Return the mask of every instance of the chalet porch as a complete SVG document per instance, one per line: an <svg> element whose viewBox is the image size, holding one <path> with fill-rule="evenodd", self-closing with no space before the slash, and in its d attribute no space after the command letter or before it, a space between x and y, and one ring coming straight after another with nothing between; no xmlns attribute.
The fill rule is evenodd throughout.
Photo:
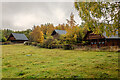
<svg viewBox="0 0 120 80"><path fill-rule="evenodd" d="M99 39L101 40L97 39L92 39L94 40L90 40L89 42L92 48L93 47L99 47L97 48L102 47L106 45L105 40L106 39Z"/></svg>
<svg viewBox="0 0 120 80"><path fill-rule="evenodd" d="M120 47L120 37L116 36L108 37L105 35L96 34L88 31L84 38L85 41L88 41L88 45L91 45L91 47L97 47L100 48L98 47L109 46L116 46Z"/></svg>

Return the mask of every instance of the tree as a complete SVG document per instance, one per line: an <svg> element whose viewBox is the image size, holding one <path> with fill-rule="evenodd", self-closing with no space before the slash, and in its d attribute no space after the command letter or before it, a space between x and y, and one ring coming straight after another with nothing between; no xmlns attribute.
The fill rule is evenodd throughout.
<svg viewBox="0 0 120 80"><path fill-rule="evenodd" d="M36 42L42 43L44 39L43 32L41 31L39 26L35 26L37 27L34 27L33 31L30 33L32 40Z"/></svg>
<svg viewBox="0 0 120 80"><path fill-rule="evenodd" d="M67 30L66 38L66 42L72 44L76 43L81 42L84 35L83 34L83 30L84 28L79 26L75 24L76 22L74 19L74 15L75 14L71 13L70 18L70 20L67 19L67 23L69 24L66 24L66 32Z"/></svg>
<svg viewBox="0 0 120 80"><path fill-rule="evenodd" d="M110 36L109 34L112 33L111 35L113 34L115 35L116 31L118 31L119 25L119 2L74 2L74 5L76 9L79 13L79 15L84 22L85 20L85 24L84 28L85 26L87 30L91 30L95 33L98 33L103 34L101 33L106 32L108 36Z"/></svg>
<svg viewBox="0 0 120 80"><path fill-rule="evenodd" d="M2 37L2 42L6 42L7 41L6 37Z"/></svg>
<svg viewBox="0 0 120 80"><path fill-rule="evenodd" d="M52 32L53 32L54 28L53 24L48 23L47 25L46 23L47 29L47 36L51 36Z"/></svg>
<svg viewBox="0 0 120 80"><path fill-rule="evenodd" d="M11 33L13 32L15 32L9 29L5 29L3 30L2 31L2 37L8 38Z"/></svg>
<svg viewBox="0 0 120 80"><path fill-rule="evenodd" d="M82 28L76 25L77 26L73 26L72 28L67 29L66 40L71 43L74 43L81 42L81 40L82 40L84 36L83 32L84 28Z"/></svg>
<svg viewBox="0 0 120 80"><path fill-rule="evenodd" d="M50 36L52 32L54 29L54 25L49 23L48 23L44 25L42 24L40 27L40 28L43 33L45 38L48 36Z"/></svg>
<svg viewBox="0 0 120 80"><path fill-rule="evenodd" d="M44 38L43 33L41 30L39 34L38 33L39 38L37 40L38 42L43 43Z"/></svg>
<svg viewBox="0 0 120 80"><path fill-rule="evenodd" d="M75 33L73 38L74 42L77 42L77 35Z"/></svg>
<svg viewBox="0 0 120 80"><path fill-rule="evenodd" d="M67 21L67 22L71 28L76 25L74 24L76 23L74 19L74 15L75 14L71 13L70 18L70 20L66 19Z"/></svg>

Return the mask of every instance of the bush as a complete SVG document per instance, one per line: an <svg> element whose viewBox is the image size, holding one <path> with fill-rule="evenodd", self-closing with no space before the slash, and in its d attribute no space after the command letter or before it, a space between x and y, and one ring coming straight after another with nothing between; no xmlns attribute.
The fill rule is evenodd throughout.
<svg viewBox="0 0 120 80"><path fill-rule="evenodd" d="M64 45L63 49L66 50L71 50L75 48L71 45Z"/></svg>
<svg viewBox="0 0 120 80"><path fill-rule="evenodd" d="M46 41L45 39L44 42L37 45L38 47L45 48L54 49L52 48L57 48L57 44L59 43L57 39L53 39L53 37L52 36L48 37L47 37Z"/></svg>
<svg viewBox="0 0 120 80"><path fill-rule="evenodd" d="M37 42L32 42L31 45L33 46L37 46Z"/></svg>
<svg viewBox="0 0 120 80"><path fill-rule="evenodd" d="M106 46L102 47L100 47L100 50L104 50L102 51L107 50L110 48Z"/></svg>
<svg viewBox="0 0 120 80"><path fill-rule="evenodd" d="M45 45L42 43L40 43L36 45L40 48L45 48Z"/></svg>
<svg viewBox="0 0 120 80"><path fill-rule="evenodd" d="M7 45L12 43L9 41L5 42L2 42L2 45Z"/></svg>
<svg viewBox="0 0 120 80"><path fill-rule="evenodd" d="M2 42L6 42L8 40L4 37L2 37Z"/></svg>
<svg viewBox="0 0 120 80"><path fill-rule="evenodd" d="M41 48L41 44L37 44L38 47Z"/></svg>
<svg viewBox="0 0 120 80"><path fill-rule="evenodd" d="M50 49L59 48L63 48L63 45L61 44L47 44L44 42L45 43L40 43L36 45L40 48L46 48Z"/></svg>
<svg viewBox="0 0 120 80"><path fill-rule="evenodd" d="M63 44L59 44L58 43L57 48L63 48Z"/></svg>
<svg viewBox="0 0 120 80"><path fill-rule="evenodd" d="M118 46L106 46L98 48L97 47L93 47L89 45L87 46L83 46L78 48L79 50L88 51L112 51L116 52L120 49L119 48Z"/></svg>
<svg viewBox="0 0 120 80"><path fill-rule="evenodd" d="M63 48L67 50L71 50L75 48L71 45L66 45L67 43L65 41L61 43L61 40L54 39L51 35L50 37L46 37L48 38L42 42L44 43L40 43L36 45L40 48L46 48L50 49L59 48Z"/></svg>

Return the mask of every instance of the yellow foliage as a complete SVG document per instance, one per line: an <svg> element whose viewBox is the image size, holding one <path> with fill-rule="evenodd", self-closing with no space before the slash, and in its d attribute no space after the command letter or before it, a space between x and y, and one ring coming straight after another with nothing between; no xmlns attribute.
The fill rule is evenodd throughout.
<svg viewBox="0 0 120 80"><path fill-rule="evenodd" d="M77 40L77 35L75 33L73 38L76 43Z"/></svg>
<svg viewBox="0 0 120 80"><path fill-rule="evenodd" d="M44 39L43 32L41 31L39 26L35 27L34 29L30 34L34 42L35 41L41 43L42 43Z"/></svg>

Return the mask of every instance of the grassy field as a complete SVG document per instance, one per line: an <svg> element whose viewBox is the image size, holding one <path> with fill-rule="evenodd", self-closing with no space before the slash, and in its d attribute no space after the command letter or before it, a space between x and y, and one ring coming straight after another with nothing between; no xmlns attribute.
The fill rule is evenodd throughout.
<svg viewBox="0 0 120 80"><path fill-rule="evenodd" d="M114 52L93 52L89 51L71 50L53 49L49 49L39 48L31 46L26 46L21 44L17 44L15 45L3 45L2 48L2 72L3 78L43 78L83 78L117 78L118 76L118 54L120 53Z"/></svg>

